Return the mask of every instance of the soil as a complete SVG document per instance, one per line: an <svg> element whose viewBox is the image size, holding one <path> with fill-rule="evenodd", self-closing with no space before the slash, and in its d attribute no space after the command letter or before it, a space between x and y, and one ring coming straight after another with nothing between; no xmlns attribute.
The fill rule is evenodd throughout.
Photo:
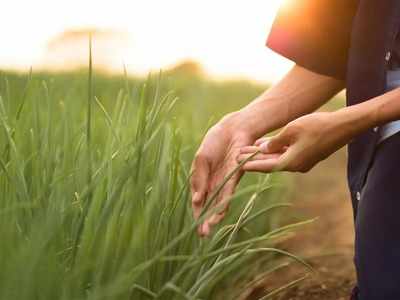
<svg viewBox="0 0 400 300"><path fill-rule="evenodd" d="M346 150L342 149L323 162L322 162L307 174L298 174L290 175L293 180L293 189L290 193L290 197L293 204L296 217L300 214L303 219L319 217L317 221L299 230L297 234L283 243L280 247L304 258L316 269L316 274L310 276L293 287L271 298L275 300L347 300L355 281L355 273L353 263L353 242L354 236L352 208L346 182ZM252 290L245 299L249 300L258 299L268 291L297 279L306 273L306 269L298 264L292 264L287 268L283 269L268 278Z"/></svg>

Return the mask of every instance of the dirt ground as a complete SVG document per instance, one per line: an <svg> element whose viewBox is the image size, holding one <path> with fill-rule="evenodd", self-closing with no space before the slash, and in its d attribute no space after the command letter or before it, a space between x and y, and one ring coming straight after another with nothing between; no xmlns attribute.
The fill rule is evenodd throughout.
<svg viewBox="0 0 400 300"><path fill-rule="evenodd" d="M296 286L281 293L272 299L277 300L347 300L355 280L355 273L353 263L353 240L354 236L352 210L346 183L346 150L342 149L320 164L307 174L297 174L291 175L294 182L294 187L290 197L295 207L296 216L301 215L305 218L320 217L312 224L299 230L295 237L288 240L280 247L305 258L316 269L317 273L302 281ZM280 286L298 278L305 273L305 268L293 263L289 268L283 269L260 284L247 298L248 300L257 299L273 287Z"/></svg>

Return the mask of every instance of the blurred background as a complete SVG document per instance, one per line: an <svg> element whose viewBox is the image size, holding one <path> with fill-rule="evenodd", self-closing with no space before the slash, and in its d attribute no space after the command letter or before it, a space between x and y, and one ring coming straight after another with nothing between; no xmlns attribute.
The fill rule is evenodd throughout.
<svg viewBox="0 0 400 300"><path fill-rule="evenodd" d="M196 62L209 75L215 78L229 79L236 78L256 80L262 82L274 82L291 67L291 63L268 49L265 44L272 21L282 0L229 1L225 0L214 1L174 0L166 1L156 0L138 1L116 0L112 1L46 0L29 1L23 0L16 0L7 2L0 19L0 32L2 48L0 52L0 68L26 70L32 66L34 70L70 70L87 64L87 36L90 31L94 39L94 58L96 67L115 72L121 72L125 63L130 74L142 75L154 70L171 68L182 62ZM285 1L285 5L290 6L290 1Z"/></svg>
<svg viewBox="0 0 400 300"><path fill-rule="evenodd" d="M40 299L84 299L89 290L103 294L109 284L120 284L115 278L151 257L192 219L188 201L179 201L185 186L192 158L207 129L225 114L242 108L285 74L294 64L265 47L270 28L279 7L290 10L296 0L211 1L177 0L96 0L14 0L2 5L0 21L0 195L0 238L4 241L0 254L0 299L32 299L33 295L49 295ZM262 174L246 174L240 183L238 197L244 201L235 201L223 225L233 222L247 203L247 193L267 180L270 186L253 208L254 212L281 201L293 203L293 209L274 211L252 223L251 230L244 232L240 239L258 236L281 225L321 216L315 225L302 229L294 238L276 242L279 247L308 259L320 274L271 300L346 299L354 282L353 257L353 224L345 177L346 151L342 149L307 174L275 174L270 178ZM262 262L255 260L250 264L237 264L239 272L208 285L204 299L258 299L267 292L291 282L305 272L301 265L264 279L281 261L264 255ZM98 176L93 193L97 203L116 203L113 190L122 191L116 198L121 203L137 204L132 199L151 198L157 209L141 206L136 210L129 206L124 220L120 221L119 213L109 214L108 205L93 205L94 211L81 212L81 203L91 203L92 188L87 179L91 179L92 170L100 170L107 164L107 172ZM170 281L171 274L182 266L178 263L167 268L157 265L138 279L137 284L156 291ZM182 281L180 288L189 290L209 264ZM162 211L164 203L171 203L172 215L178 202L184 214L171 218ZM179 247L190 253L199 249L197 235ZM340 95L320 109L335 110L345 105ZM161 239L150 239L153 219L158 221ZM93 42L93 75L89 67L88 42L91 34ZM138 237L131 234L133 220L147 229ZM105 222L97 234L92 232L104 207ZM20 191L26 191L27 204L15 207L21 197ZM131 243L136 242L147 247L135 247L139 257L132 255ZM243 289L243 285L255 278L261 278L255 285ZM95 246L80 241L82 231ZM246 292L242 298L230 297L227 293L238 294L242 289ZM40 199L40 206L31 208L30 199ZM140 299L129 296L106 299ZM110 153L120 153L116 163ZM122 226L127 236L117 234ZM92 218L92 222L83 223L87 215ZM127 158L134 158L131 164L126 164ZM164 72L160 78L157 74L161 68ZM66 207L72 212L64 215ZM169 222L175 218L183 222ZM129 76L123 74L125 67Z"/></svg>

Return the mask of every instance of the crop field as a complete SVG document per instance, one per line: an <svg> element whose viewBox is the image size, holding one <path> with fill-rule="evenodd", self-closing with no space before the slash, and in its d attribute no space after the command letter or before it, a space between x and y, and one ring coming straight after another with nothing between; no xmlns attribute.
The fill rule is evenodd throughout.
<svg viewBox="0 0 400 300"><path fill-rule="evenodd" d="M93 71L90 65L88 70L57 74L0 72L0 300L113 299L240 299L246 289L250 289L258 273L268 274L287 265L277 258L287 257L288 261L305 264L301 259L280 249L277 243L308 221L292 224L283 223L281 216L291 204L285 202L285 178L280 175L246 175L232 201L232 210L210 238L199 238L196 233L196 224L191 213L189 184L191 159L206 130L225 113L238 109L256 96L264 87L242 81L215 82L187 68L175 69L160 75L154 74L146 79L132 78L127 75L108 75ZM268 299L280 290L274 290L259 299ZM202 220L211 212L211 208L203 213Z"/></svg>

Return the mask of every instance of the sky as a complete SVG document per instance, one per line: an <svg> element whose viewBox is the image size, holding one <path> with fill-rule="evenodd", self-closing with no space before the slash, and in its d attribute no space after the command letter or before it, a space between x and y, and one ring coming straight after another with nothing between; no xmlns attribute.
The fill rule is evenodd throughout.
<svg viewBox="0 0 400 300"><path fill-rule="evenodd" d="M3 3L0 25L1 48L0 55L0 67L21 69L49 67L54 61L54 53L49 52L49 44L66 31L92 28L123 33L125 40L123 44L112 40L93 45L94 53L101 52L105 44L109 55L113 58L110 62L112 68L121 71L125 63L129 72L142 74L162 68L167 68L183 60L197 60L211 76L223 78L242 77L262 81L276 81L289 69L292 63L272 52L264 45L277 9L283 0L200 0L95 0L14 0ZM75 51L66 47L64 51Z"/></svg>

